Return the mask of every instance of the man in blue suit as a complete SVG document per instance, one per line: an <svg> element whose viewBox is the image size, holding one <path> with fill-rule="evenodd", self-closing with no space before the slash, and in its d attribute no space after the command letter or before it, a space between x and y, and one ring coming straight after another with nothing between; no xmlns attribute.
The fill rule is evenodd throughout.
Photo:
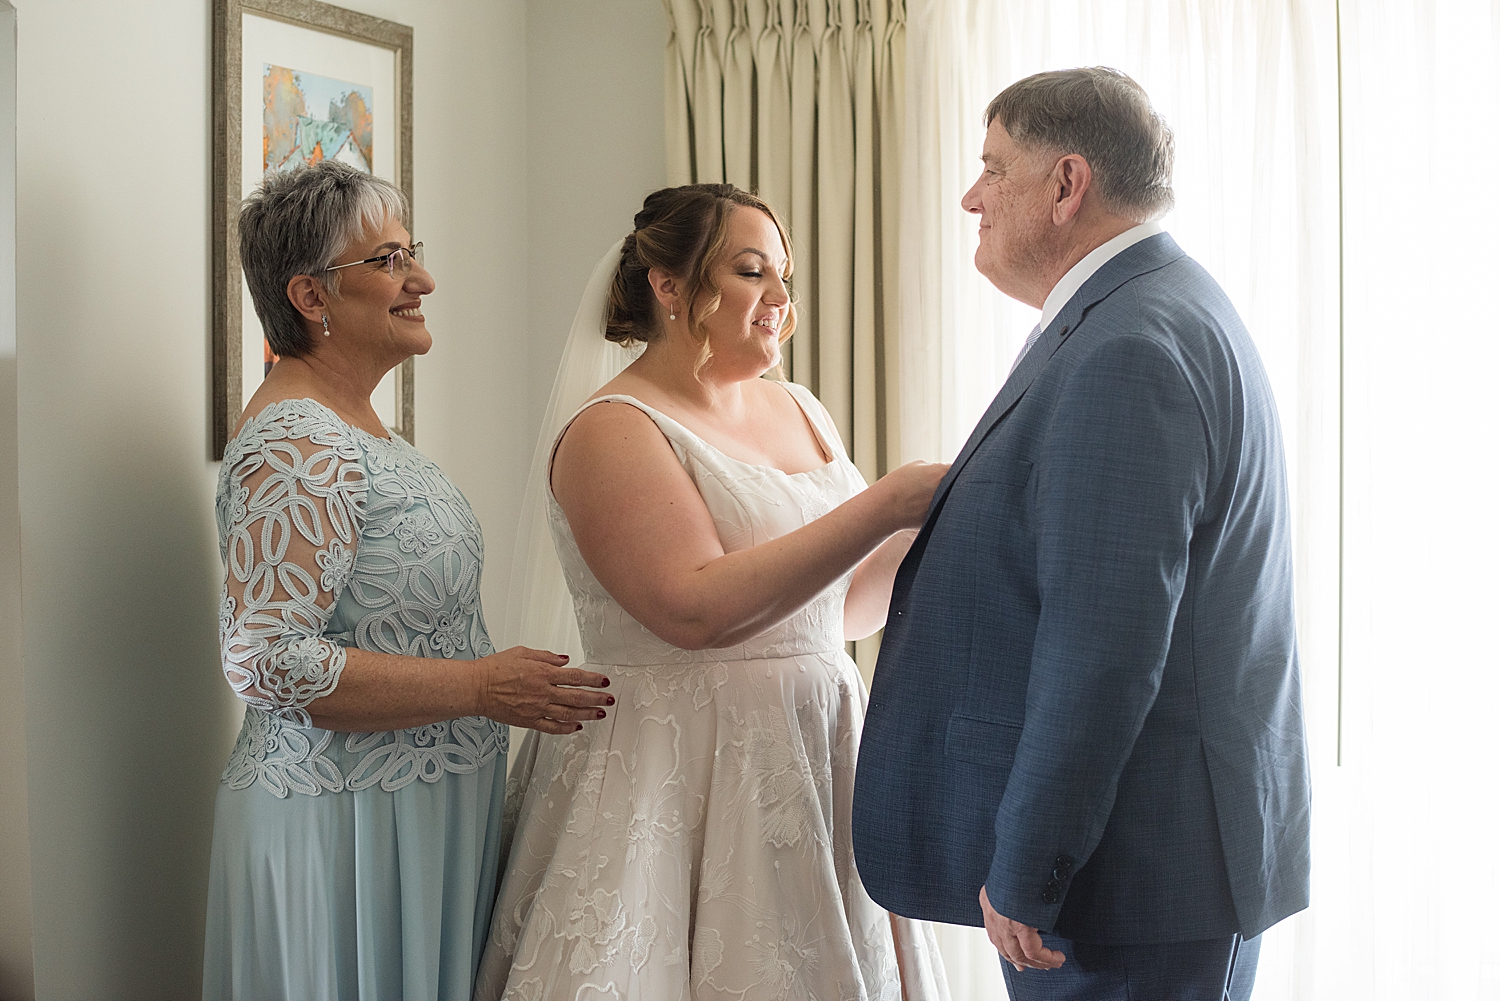
<svg viewBox="0 0 1500 1001"><path fill-rule="evenodd" d="M1043 310L1040 324L934 497L928 520L896 577L860 751L854 806L855 861L874 899L900 915L987 927L1014 1000L1242 1001L1251 995L1261 931L1308 905L1309 791L1294 625L1290 524L1281 435L1268 379L1247 331L1220 287L1153 222L1171 207L1172 136L1140 87L1122 73L1096 68L1038 74L1011 85L989 105L982 174L962 203L980 219L976 268L1004 293Z"/></svg>

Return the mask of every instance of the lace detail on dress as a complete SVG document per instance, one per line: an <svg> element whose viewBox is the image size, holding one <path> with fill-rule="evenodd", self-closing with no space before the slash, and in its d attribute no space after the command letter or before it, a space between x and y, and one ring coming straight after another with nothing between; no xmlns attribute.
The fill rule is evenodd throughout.
<svg viewBox="0 0 1500 1001"><path fill-rule="evenodd" d="M227 577L220 604L220 635L225 674L238 695L250 705L222 780L237 790L257 784L275 795L336 793L377 787L391 792L419 779L433 783L447 773L470 774L508 748L508 728L484 717L471 717L397 731L337 735L312 727L307 705L336 688L349 646L407 656L470 659L495 652L484 626L479 594L484 551L480 529L465 499L435 464L400 438L384 439L348 426L311 399L275 402L248 423L226 449L216 509Z"/></svg>
<svg viewBox="0 0 1500 1001"><path fill-rule="evenodd" d="M250 705L304 728L312 724L305 706L334 689L346 658L342 648L322 638L333 607L353 571L353 551L367 493L364 472L358 463L361 452L349 428L326 419L323 409L308 401L287 401L269 408L250 422L226 449L223 482L216 507L227 582L221 595L221 647L225 674L236 693Z"/></svg>
<svg viewBox="0 0 1500 1001"><path fill-rule="evenodd" d="M347 735L344 745L347 751L361 756L358 765L346 777L347 788L356 791L378 785L386 791L394 791L419 778L428 783L437 781L444 773L471 774L506 747L505 728L486 717L467 717L398 731Z"/></svg>
<svg viewBox="0 0 1500 1001"><path fill-rule="evenodd" d="M247 707L244 723L220 781L235 789L244 789L258 783L281 799L293 791L307 795L342 791L345 784L339 769L325 753L335 735L329 731L296 728L279 724L280 720L255 707Z"/></svg>
<svg viewBox="0 0 1500 1001"><path fill-rule="evenodd" d="M855 870L850 823L852 792L865 693L855 667L843 651L843 607L848 575L774 629L731 649L688 651L670 646L641 626L606 593L582 558L562 511L552 502L548 514L590 665L608 673L617 707L606 719L568 736L529 735L512 772L509 810L517 810L512 844L476 986L475 1001L573 1001L577 998L674 1001L902 1001L896 951L939 969L934 947L917 926L884 912L866 893ZM726 552L742 550L792 532L865 487L816 402L801 387L790 387L835 457L824 467L795 475L733 461L669 418L649 410L703 497ZM912 984L909 1001L943 1001L947 993Z"/></svg>

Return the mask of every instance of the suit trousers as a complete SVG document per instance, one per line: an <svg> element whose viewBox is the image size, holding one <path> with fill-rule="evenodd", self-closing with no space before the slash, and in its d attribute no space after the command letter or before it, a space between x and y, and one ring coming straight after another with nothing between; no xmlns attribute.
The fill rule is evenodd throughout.
<svg viewBox="0 0 1500 1001"><path fill-rule="evenodd" d="M1260 936L1245 940L1238 934L1213 939L1178 943L1123 946L1107 946L1078 942L1045 933L1042 938L1045 947L1063 952L1067 959L1060 969L1048 971L1028 969L1020 973L1002 959L1001 964L1011 1001L1250 1001L1260 950Z"/></svg>

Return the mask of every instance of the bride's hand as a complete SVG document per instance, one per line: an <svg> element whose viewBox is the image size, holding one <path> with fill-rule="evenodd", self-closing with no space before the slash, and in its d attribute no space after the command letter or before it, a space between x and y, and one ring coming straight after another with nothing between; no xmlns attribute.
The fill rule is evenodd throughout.
<svg viewBox="0 0 1500 1001"><path fill-rule="evenodd" d="M888 495L882 499L895 523L893 530L918 528L923 524L935 490L949 469L949 464L914 461L901 466L882 477L871 490L881 490Z"/></svg>
<svg viewBox="0 0 1500 1001"><path fill-rule="evenodd" d="M607 687L610 681L604 675L565 666L569 658L548 651L515 647L473 661L479 695L479 714L503 723L558 734L572 733L582 728L582 722L603 719L606 712L600 707L614 705L614 697L593 689Z"/></svg>

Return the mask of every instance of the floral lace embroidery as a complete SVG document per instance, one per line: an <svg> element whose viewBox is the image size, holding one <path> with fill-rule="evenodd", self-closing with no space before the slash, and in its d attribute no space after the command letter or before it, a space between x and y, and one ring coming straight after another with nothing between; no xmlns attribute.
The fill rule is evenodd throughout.
<svg viewBox="0 0 1500 1001"><path fill-rule="evenodd" d="M245 720L222 778L224 783L237 790L245 789L257 783L281 799L293 792L309 795L342 791L345 783L338 767L325 753L335 735L329 731L299 729L285 725L277 718L251 705L246 711Z"/></svg>
<svg viewBox="0 0 1500 1001"><path fill-rule="evenodd" d="M273 405L251 420L227 448L216 507L226 576L218 618L225 674L249 708L222 780L236 790L257 784L275 795L332 793L373 788L394 791L414 781L437 782L445 773L471 774L508 748L508 728L479 716L398 731L337 735L312 727L307 705L335 689L350 646L417 657L480 657L493 652L480 612L479 587L484 541L467 502L436 465L400 439L383 439L349 427L311 400L288 400Z"/></svg>
<svg viewBox="0 0 1500 1001"><path fill-rule="evenodd" d="M346 658L342 648L321 638L340 591L322 584L335 582L337 565L357 534L367 492L358 447L350 429L313 418L311 401L287 401L301 406L276 405L250 422L226 449L217 513L226 577L220 616L231 621L221 634L224 669L232 688L249 704L305 728L312 723L304 706L334 689ZM324 569L319 579L299 559L309 558Z"/></svg>

